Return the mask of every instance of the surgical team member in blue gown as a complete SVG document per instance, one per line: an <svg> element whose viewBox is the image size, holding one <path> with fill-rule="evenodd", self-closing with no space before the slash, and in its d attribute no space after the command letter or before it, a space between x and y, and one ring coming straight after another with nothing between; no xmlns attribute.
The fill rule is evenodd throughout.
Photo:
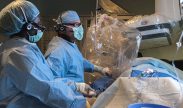
<svg viewBox="0 0 183 108"><path fill-rule="evenodd" d="M11 3L3 9L1 10L0 15L0 33L11 38L4 42L0 47L0 107L4 106L7 108L85 108L85 99L80 93L76 91L76 84L72 81L68 79L60 78L55 78L46 61L44 57L37 46L35 42L39 41L43 34L43 28L40 24L39 15L39 10L30 2L22 0L16 0Z"/></svg>
<svg viewBox="0 0 183 108"><path fill-rule="evenodd" d="M47 59L48 63L53 71L55 76L59 77L68 78L77 82L83 83L84 81L84 71L89 72L95 72L93 71L99 72L105 75L110 75L111 73L110 69L107 67L104 68L99 66L94 65L84 58L83 57L76 44L75 45L76 40L82 41L84 31L79 17L76 11L70 10L68 10L59 15L59 16L57 20L57 26L55 27L56 31L58 34L58 36L53 37L53 38L49 44L48 48L45 54L45 58Z"/></svg>

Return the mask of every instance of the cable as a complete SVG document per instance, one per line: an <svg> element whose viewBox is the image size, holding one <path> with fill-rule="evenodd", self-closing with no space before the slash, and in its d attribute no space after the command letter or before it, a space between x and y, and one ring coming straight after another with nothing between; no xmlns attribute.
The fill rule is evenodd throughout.
<svg viewBox="0 0 183 108"><path fill-rule="evenodd" d="M181 34L181 35L177 43L176 44L177 49L176 50L175 54L172 61L172 65L176 75L178 79L178 82L180 87L181 93L180 91L180 96L179 100L181 100L183 93L182 95L183 89L180 82L180 78L178 73L176 69L175 62L174 64L175 60L175 59L181 46L182 46L182 41L181 43L183 36L183 30ZM176 107L175 105L174 107Z"/></svg>

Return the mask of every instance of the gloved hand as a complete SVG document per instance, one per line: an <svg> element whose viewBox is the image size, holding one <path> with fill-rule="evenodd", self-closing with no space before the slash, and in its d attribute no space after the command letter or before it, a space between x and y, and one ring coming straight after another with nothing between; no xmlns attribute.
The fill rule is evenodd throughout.
<svg viewBox="0 0 183 108"><path fill-rule="evenodd" d="M101 73L107 76L112 76L112 71L107 67L106 67L102 69Z"/></svg>
<svg viewBox="0 0 183 108"><path fill-rule="evenodd" d="M84 83L76 83L76 87L78 92L82 93L84 96L89 97L96 96L96 94L95 90L91 88L88 84Z"/></svg>
<svg viewBox="0 0 183 108"><path fill-rule="evenodd" d="M100 66L94 65L94 71L101 73L104 75L108 76L112 76L112 72L108 67L104 67L106 68Z"/></svg>

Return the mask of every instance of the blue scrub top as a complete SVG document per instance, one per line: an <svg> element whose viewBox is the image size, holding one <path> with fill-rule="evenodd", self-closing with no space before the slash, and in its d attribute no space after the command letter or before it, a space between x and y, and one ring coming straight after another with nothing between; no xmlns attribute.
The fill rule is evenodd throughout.
<svg viewBox="0 0 183 108"><path fill-rule="evenodd" d="M54 73L55 76L59 77L68 78L77 82L84 82L84 71L93 72L94 68L94 65L87 60L83 58L83 57L76 44L67 41L62 38L56 36L56 37L53 38L49 44L48 49L45 54L47 61L51 68Z"/></svg>
<svg viewBox="0 0 183 108"><path fill-rule="evenodd" d="M55 78L44 57L35 43L29 43L26 39L11 39L4 43L0 47L0 105L2 104L6 105L6 108L26 108L24 107L33 108L85 108L85 98L81 94L76 91L75 83L69 79L63 78Z"/></svg>

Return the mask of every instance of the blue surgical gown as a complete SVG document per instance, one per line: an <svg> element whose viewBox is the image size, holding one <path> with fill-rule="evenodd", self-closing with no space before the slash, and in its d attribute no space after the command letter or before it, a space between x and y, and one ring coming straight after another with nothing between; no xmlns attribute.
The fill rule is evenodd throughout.
<svg viewBox="0 0 183 108"><path fill-rule="evenodd" d="M155 77L171 77L175 79L176 79L176 75L174 70L173 67L166 63L162 61L155 58L149 57L140 57L142 58L137 58L134 62L132 67L132 71L133 69L132 74L134 70L134 74L135 72L135 70L141 71L142 72L148 70L146 69L151 69L156 73L153 73Z"/></svg>
<svg viewBox="0 0 183 108"><path fill-rule="evenodd" d="M172 78L176 80L179 80L179 76L181 80L180 80L182 83L183 76L182 71L176 68L175 67L175 71L173 67L173 66L170 65L165 62L155 58L149 57L142 57L140 58L136 58L133 62L131 70L127 71L121 74L123 75L120 75L124 77L126 76L137 77L141 77L139 76L144 77L168 77ZM149 69L153 70L154 71L148 74L143 75L142 73L148 70ZM176 73L177 71L177 75Z"/></svg>
<svg viewBox="0 0 183 108"><path fill-rule="evenodd" d="M22 39L12 39L5 42L0 46L0 105L6 105L6 108L85 108L85 98L79 93L74 90L76 90L75 83L69 79L59 78L55 78L44 57L35 43L29 43L26 39L20 38Z"/></svg>
<svg viewBox="0 0 183 108"><path fill-rule="evenodd" d="M84 71L93 72L94 68L94 65L87 60L83 58L83 57L76 44L67 41L62 38L56 36L56 37L53 38L49 44L48 49L45 54L45 59L46 57L47 61L51 68L54 73L55 76L59 77L68 78L77 82L84 82Z"/></svg>

